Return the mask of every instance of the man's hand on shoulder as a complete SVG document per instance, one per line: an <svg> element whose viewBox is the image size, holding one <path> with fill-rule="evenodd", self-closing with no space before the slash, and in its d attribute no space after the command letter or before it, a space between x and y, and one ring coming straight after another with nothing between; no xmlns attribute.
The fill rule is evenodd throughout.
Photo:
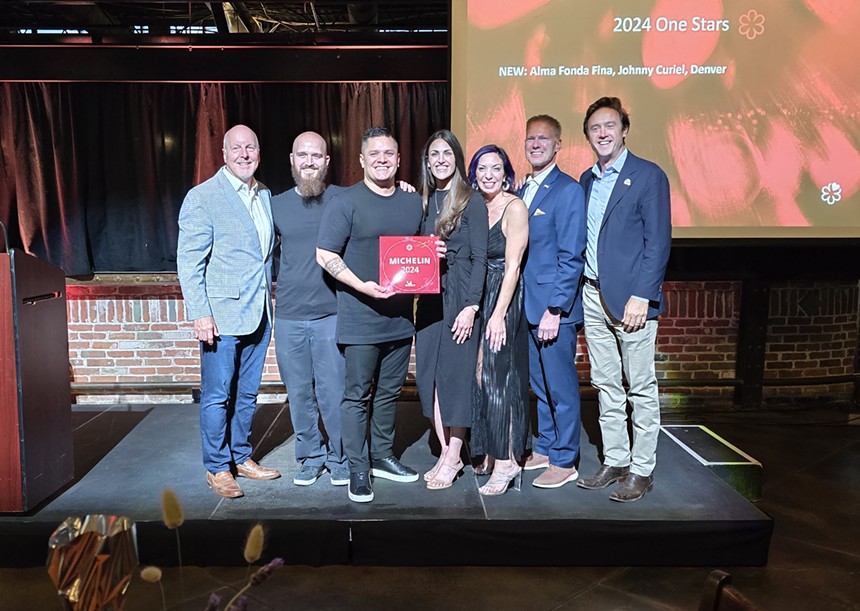
<svg viewBox="0 0 860 611"><path fill-rule="evenodd" d="M210 345L214 344L214 339L219 336L218 329L213 316L207 316L194 321L194 338L199 341L204 342Z"/></svg>
<svg viewBox="0 0 860 611"><path fill-rule="evenodd" d="M399 188L403 191L407 193L415 193L416 189L413 185L405 181L400 180L398 184L399 184Z"/></svg>

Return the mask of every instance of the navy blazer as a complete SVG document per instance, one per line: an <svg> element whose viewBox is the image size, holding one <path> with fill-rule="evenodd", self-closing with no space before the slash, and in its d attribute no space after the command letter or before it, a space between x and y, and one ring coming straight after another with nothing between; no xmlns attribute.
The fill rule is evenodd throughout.
<svg viewBox="0 0 860 611"><path fill-rule="evenodd" d="M658 165L633 155L628 149L628 154L611 194L599 231L597 254L597 264L601 294L608 310L618 321L623 318L624 308L630 297L635 295L649 300L648 319L655 318L665 309L662 287L671 246L671 221L669 178ZM585 192L586 210L590 197L593 175L591 167L581 174L580 182Z"/></svg>
<svg viewBox="0 0 860 611"><path fill-rule="evenodd" d="M583 322L581 286L586 240L586 221L583 192L578 183L556 166L545 177L533 199L529 211L529 235L528 250L523 272L525 292L525 310L529 324L538 325L544 313L551 305L562 309L560 324L579 324Z"/></svg>

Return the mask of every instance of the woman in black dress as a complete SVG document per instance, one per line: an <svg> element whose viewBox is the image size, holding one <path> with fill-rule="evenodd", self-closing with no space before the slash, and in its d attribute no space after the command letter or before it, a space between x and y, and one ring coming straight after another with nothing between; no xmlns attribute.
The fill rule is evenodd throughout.
<svg viewBox="0 0 860 611"><path fill-rule="evenodd" d="M478 338L473 329L484 285L488 228L487 211L482 198L466 181L465 163L460 143L449 130L441 130L431 135L424 148L422 170L419 188L425 211L422 235L436 235L446 242L447 250L441 265L441 294L420 295L416 313L416 381L424 413L431 420L441 447L440 455L434 467L423 475L428 489L435 490L449 488L463 468L461 453L464 439L472 418L470 372L476 368Z"/></svg>
<svg viewBox="0 0 860 611"><path fill-rule="evenodd" d="M491 472L490 480L478 490L482 495L499 495L505 493L513 480L518 490L522 470L519 464L529 444L528 410L528 329L523 306L522 261L528 242L528 208L513 192L514 171L504 150L495 145L487 145L478 150L470 162L468 179L483 195L488 212L489 226L487 257L487 272L484 293L482 326L474 398L474 411L472 427L472 451L475 456L486 455L484 472Z"/></svg>

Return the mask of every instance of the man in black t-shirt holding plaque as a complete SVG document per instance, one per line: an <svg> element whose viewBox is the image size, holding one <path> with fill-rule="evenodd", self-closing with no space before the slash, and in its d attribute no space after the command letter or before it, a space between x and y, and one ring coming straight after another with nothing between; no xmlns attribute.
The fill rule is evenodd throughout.
<svg viewBox="0 0 860 611"><path fill-rule="evenodd" d="M419 232L423 211L419 196L396 189L395 175L399 165L398 143L386 128L375 127L366 131L362 138L360 160L365 179L334 197L324 213L317 245L317 260L338 282L337 342L342 346L346 361L345 390L341 408L343 445L350 469L349 498L355 502L369 502L374 499L370 475L399 482L417 481L418 473L400 463L393 453L396 404L407 373L414 329L412 320L413 295L397 295L392 287L379 284L379 236L411 236ZM375 377L375 391L371 405L371 387ZM366 430L370 414L370 441Z"/></svg>

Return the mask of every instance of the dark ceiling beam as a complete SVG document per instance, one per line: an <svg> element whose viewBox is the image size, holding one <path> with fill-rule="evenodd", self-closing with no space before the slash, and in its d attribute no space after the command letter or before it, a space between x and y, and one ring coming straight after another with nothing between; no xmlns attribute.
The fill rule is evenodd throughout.
<svg viewBox="0 0 860 611"><path fill-rule="evenodd" d="M260 44L256 46L232 46L228 43L219 45L103 46L89 44L56 46L34 45L0 46L0 81L192 82L375 82L384 81L407 82L427 81L442 82L448 79L447 46L367 46L352 48L328 46L277 46ZM235 35L228 35L231 40L236 41Z"/></svg>
<svg viewBox="0 0 860 611"><path fill-rule="evenodd" d="M244 2L236 1L231 1L230 4L231 5L249 33L258 33L261 31L257 23L248 9Z"/></svg>
<svg viewBox="0 0 860 611"><path fill-rule="evenodd" d="M210 11L215 22L217 30L220 34L229 34L229 25L221 2L207 2L206 4Z"/></svg>
<svg viewBox="0 0 860 611"><path fill-rule="evenodd" d="M53 11L58 18L66 23L66 27L70 29L86 29L91 32L130 31L129 27L105 11L102 7L95 3L78 3L76 4L64 4L53 7Z"/></svg>
<svg viewBox="0 0 860 611"><path fill-rule="evenodd" d="M253 32L255 22L261 30L370 31L380 28L417 30L444 29L447 25L449 0L370 0L349 2L340 0L212 2L193 0L162 0L158 2L143 2L120 0L109 1L95 0L87 2L79 0L1 0L0 7L0 30L12 34L21 29L82 29L101 28L113 33L140 25L142 31L163 34L174 29L182 30L190 26L216 26L222 32L215 9L219 4L229 15L240 15L239 20Z"/></svg>
<svg viewBox="0 0 860 611"><path fill-rule="evenodd" d="M367 1L365 2L352 2L347 4L347 10L350 23L356 25L367 27L375 27L378 23L378 6L376 1Z"/></svg>

